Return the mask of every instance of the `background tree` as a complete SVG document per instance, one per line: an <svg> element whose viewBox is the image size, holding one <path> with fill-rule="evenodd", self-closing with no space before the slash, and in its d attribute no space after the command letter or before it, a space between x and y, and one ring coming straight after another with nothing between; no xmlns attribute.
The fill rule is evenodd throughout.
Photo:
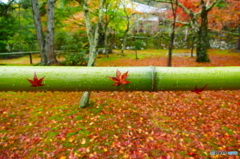
<svg viewBox="0 0 240 159"><path fill-rule="evenodd" d="M130 30L130 22L132 14L132 13L128 11L127 4L129 2L124 1L126 2L123 2L121 3L123 8L124 14L124 18L126 21L126 28L123 34L122 45L120 55L122 55L123 57L124 53L125 48L126 50L127 38L128 34Z"/></svg>
<svg viewBox="0 0 240 159"><path fill-rule="evenodd" d="M54 53L54 43L53 45L54 39L54 0L48 0L47 11L48 20L47 21L47 25L46 40L43 33L43 32L41 19L39 7L38 0L32 0L33 10L33 11L35 26L37 34L38 45L39 47L41 58L41 64L44 65L50 65L58 62Z"/></svg>
<svg viewBox="0 0 240 159"><path fill-rule="evenodd" d="M15 33L17 30L17 20L14 15L14 10L17 8L13 7L14 1L15 0L12 0L7 3L0 2L0 51L3 52L7 51L7 44L8 42ZM9 50L10 52L11 50L11 45Z"/></svg>
<svg viewBox="0 0 240 159"><path fill-rule="evenodd" d="M200 0L200 2L195 2L195 7L199 8L198 11L199 12L193 13L193 10L190 8L188 8L181 4L179 5L190 17L191 15L191 19L194 20L198 18L198 15L200 15L199 22L201 24L193 26L196 27L198 26L197 31L198 36L197 37L197 48L196 53L197 51L197 57L196 62L210 62L210 60L207 53L207 49L209 48L208 25L208 14L212 9L220 0L215 0L211 1L211 0L206 1L204 0ZM196 22L195 20L194 22Z"/></svg>
<svg viewBox="0 0 240 159"><path fill-rule="evenodd" d="M121 12L119 8L119 1L117 0L106 0L106 1L104 4L104 14L102 24L102 33L104 37L103 36L104 42L104 49L107 59L109 55L109 54L112 50L112 46L109 44L108 39L109 34L110 32L113 36L113 31L116 30L120 30L118 27L118 26L123 24L123 21L121 17ZM115 24L118 23L118 25Z"/></svg>
<svg viewBox="0 0 240 159"><path fill-rule="evenodd" d="M47 60L47 64L50 65L57 63L58 63L58 62L54 53L54 6L55 0L48 0L47 3L47 24L46 41L46 50Z"/></svg>
<svg viewBox="0 0 240 159"><path fill-rule="evenodd" d="M173 19L172 25L171 28L170 39L169 48L168 57L167 66L170 67L171 67L172 59L172 52L174 45L175 34L175 30L176 22L177 14L178 0L171 0L170 2L172 11Z"/></svg>
<svg viewBox="0 0 240 159"><path fill-rule="evenodd" d="M91 22L90 12L89 1L87 0L77 0L78 3L83 7L85 23L86 25L86 30L89 43L89 58L87 66L90 67L94 66L96 58L96 54L98 42L99 34L99 28L102 22L103 12L103 6L105 2L105 0L99 0L98 17L97 23L95 24L95 28L94 26ZM92 92L84 91L82 97L80 101L80 107L87 107L89 104L89 100L91 93Z"/></svg>
<svg viewBox="0 0 240 159"><path fill-rule="evenodd" d="M226 34L230 35L231 38L236 40L236 50L239 51L240 51L240 2L235 0L223 0L225 1L221 1L212 11L209 17L210 27L212 30L216 31L222 35ZM235 37L239 37L237 39L233 38Z"/></svg>
<svg viewBox="0 0 240 159"><path fill-rule="evenodd" d="M196 62L210 62L210 60L207 53L207 49L209 48L208 27L208 14L213 8L220 0L193 0L189 1L185 0L179 0L178 5L182 10L182 12L178 12L177 14L179 14L184 13L178 17L184 18L178 20L183 21L185 20L183 19L188 19L195 20L192 26L197 30L197 56ZM158 2L171 3L171 1L169 0L157 0Z"/></svg>

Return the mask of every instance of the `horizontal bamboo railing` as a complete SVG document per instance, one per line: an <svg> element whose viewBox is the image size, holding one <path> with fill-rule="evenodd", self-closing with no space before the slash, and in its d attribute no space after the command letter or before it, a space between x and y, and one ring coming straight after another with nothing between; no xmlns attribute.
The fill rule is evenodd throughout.
<svg viewBox="0 0 240 159"><path fill-rule="evenodd" d="M205 86L206 86L205 90L240 90L240 67L151 67L153 66L145 67L70 67L48 66L0 66L0 91L120 91L124 90L127 91L179 91L177 90L185 91L203 88ZM126 80L131 82L123 86L111 86L114 82L109 79L108 76L115 77L117 68L122 74L128 71L128 75ZM35 72L39 83L38 87L33 87L30 80L34 81L34 76Z"/></svg>

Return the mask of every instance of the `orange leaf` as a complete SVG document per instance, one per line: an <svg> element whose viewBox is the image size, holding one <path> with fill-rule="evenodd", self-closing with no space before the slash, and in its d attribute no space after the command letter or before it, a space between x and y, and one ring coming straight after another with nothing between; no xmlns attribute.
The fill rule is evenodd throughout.
<svg viewBox="0 0 240 159"><path fill-rule="evenodd" d="M117 69L116 73L116 77L110 77L108 76L109 79L115 82L112 86L117 86L124 85L131 82L127 81L126 80L126 79L128 75L128 71L122 75L120 71Z"/></svg>

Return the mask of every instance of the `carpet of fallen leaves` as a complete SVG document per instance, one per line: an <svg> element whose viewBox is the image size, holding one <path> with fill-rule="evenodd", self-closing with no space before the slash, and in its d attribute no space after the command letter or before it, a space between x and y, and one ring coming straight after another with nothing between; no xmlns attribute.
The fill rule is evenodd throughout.
<svg viewBox="0 0 240 159"><path fill-rule="evenodd" d="M166 92L92 92L91 101L91 107L80 110L78 106L82 92L0 92L0 159L6 159L48 158L67 159L90 158L92 159L117 158L141 159L170 158L237 158L240 156L230 156L222 155L210 156L210 150L225 151L236 151L240 152L240 90L234 91L225 90L221 91L204 91L199 95L189 91L185 92L181 91L175 92L170 91ZM146 57L144 51L139 51L139 59L135 61L133 52L131 52L124 57L106 59L102 58L98 59L97 66L146 66L150 65L161 66L165 66L167 57L163 55L152 54ZM240 66L240 54L236 53L216 53L215 49L210 53L211 63L194 63L195 58L174 56L173 59L173 66Z"/></svg>

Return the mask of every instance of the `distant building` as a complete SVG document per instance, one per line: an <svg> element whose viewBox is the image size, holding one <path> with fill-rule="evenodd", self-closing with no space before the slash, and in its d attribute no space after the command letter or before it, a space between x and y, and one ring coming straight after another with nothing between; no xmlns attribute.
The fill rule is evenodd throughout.
<svg viewBox="0 0 240 159"><path fill-rule="evenodd" d="M167 10L167 8L160 8L154 7L136 2L128 2L126 6L127 8L131 9L136 12L132 18L133 27L131 30L132 32L137 33L141 32L144 33L148 33L152 34L158 31L158 27L160 22L163 21L164 17L163 15Z"/></svg>

